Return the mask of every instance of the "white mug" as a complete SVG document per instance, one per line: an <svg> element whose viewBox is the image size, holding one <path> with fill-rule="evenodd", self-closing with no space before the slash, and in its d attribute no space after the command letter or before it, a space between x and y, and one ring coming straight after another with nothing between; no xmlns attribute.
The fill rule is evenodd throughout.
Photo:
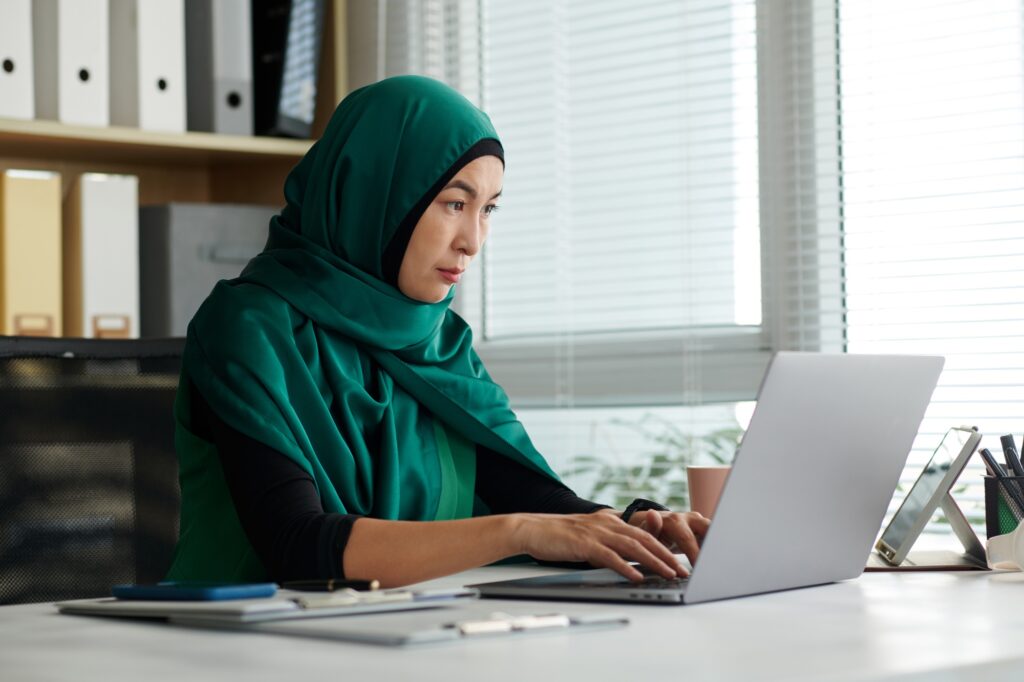
<svg viewBox="0 0 1024 682"><path fill-rule="evenodd" d="M987 541L987 559L989 567L995 569L1024 570L1024 523L1020 523L1013 532L992 537Z"/></svg>

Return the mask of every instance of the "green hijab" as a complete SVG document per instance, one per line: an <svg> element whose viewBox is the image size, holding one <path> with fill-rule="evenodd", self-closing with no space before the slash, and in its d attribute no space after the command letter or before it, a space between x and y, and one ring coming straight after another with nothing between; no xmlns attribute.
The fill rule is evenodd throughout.
<svg viewBox="0 0 1024 682"><path fill-rule="evenodd" d="M266 576L240 526L213 446L191 430L189 394L192 383L221 419L236 430L284 454L312 475L325 511L404 520L440 520L487 512L472 494L476 443L557 480L510 408L506 393L491 379L473 348L471 329L450 307L452 295L433 305L408 298L384 278L384 253L403 220L443 176L475 143L498 138L487 116L454 90L434 80L404 75L355 90L339 104L323 135L288 176L285 186L286 207L271 221L268 243L235 280L220 281L189 324L176 410L182 500L180 536L170 580L253 580Z"/></svg>

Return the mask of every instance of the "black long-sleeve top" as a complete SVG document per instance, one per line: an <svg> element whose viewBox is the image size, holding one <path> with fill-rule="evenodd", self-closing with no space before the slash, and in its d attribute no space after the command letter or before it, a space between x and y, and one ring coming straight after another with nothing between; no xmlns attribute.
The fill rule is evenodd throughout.
<svg viewBox="0 0 1024 682"><path fill-rule="evenodd" d="M277 581L324 578L343 578L343 555L353 525L361 516L325 512L311 476L287 456L237 431L222 421L193 385L191 393L193 431L216 446L226 481L244 532L271 579ZM482 446L477 446L476 494L494 514L518 512L556 513L588 513L607 507L580 498L568 488Z"/></svg>

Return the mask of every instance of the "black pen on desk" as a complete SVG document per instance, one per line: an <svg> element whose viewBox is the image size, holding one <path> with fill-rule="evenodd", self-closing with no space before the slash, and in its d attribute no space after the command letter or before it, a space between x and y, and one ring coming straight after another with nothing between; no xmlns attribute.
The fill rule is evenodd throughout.
<svg viewBox="0 0 1024 682"><path fill-rule="evenodd" d="M350 580L328 579L319 579L315 580L305 580L287 581L282 584L283 589L288 589L302 591L311 591L330 592L345 589L351 589L359 591L371 591L379 589L380 585L378 580Z"/></svg>

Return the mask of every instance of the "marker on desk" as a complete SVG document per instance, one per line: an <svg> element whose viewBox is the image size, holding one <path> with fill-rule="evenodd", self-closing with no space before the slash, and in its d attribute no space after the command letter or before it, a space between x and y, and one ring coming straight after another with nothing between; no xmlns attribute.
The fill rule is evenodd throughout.
<svg viewBox="0 0 1024 682"><path fill-rule="evenodd" d="M346 589L350 589L360 591L371 591L379 589L380 585L378 580L373 580L366 581L360 580L350 580L327 579L323 580L305 580L287 581L282 584L283 588L292 590L330 592Z"/></svg>

